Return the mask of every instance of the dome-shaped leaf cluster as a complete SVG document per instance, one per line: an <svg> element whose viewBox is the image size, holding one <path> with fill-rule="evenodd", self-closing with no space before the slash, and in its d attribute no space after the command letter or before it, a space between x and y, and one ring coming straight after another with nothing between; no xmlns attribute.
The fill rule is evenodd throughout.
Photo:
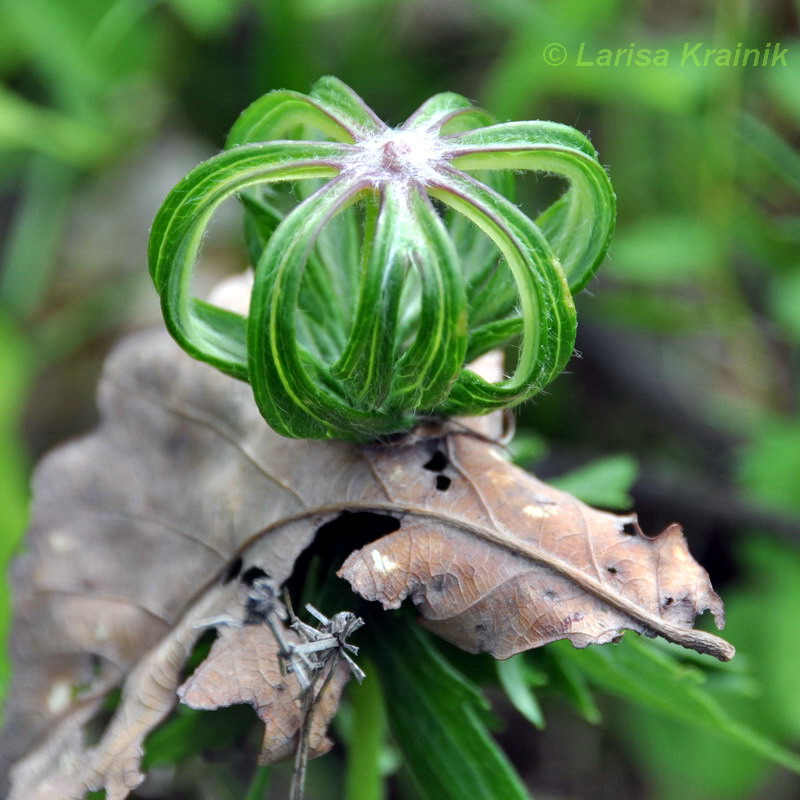
<svg viewBox="0 0 800 800"><path fill-rule="evenodd" d="M280 434L295 437L365 440L408 428L423 416L484 413L520 402L540 390L562 370L573 350L576 324L572 293L583 287L604 255L614 226L615 198L608 178L587 138L568 126L542 121L499 123L458 95L445 92L428 100L399 128L386 127L351 89L331 77L321 79L308 96L290 91L271 91L248 108L232 128L225 151L194 169L172 190L155 219L150 242L150 267L170 332L190 354L250 383L263 418ZM205 230L215 209L229 196L238 194L246 208L248 243L255 270L254 290L247 318L192 297L191 279ZM512 202L513 174L521 169L556 174L569 182L567 191L533 222ZM520 344L514 373L492 384L465 367L470 360L517 337ZM287 209L275 187L292 183L295 205Z"/></svg>

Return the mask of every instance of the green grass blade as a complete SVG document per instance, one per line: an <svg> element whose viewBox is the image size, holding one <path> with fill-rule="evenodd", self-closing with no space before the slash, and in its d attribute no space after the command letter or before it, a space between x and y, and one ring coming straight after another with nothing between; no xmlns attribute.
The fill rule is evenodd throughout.
<svg viewBox="0 0 800 800"><path fill-rule="evenodd" d="M38 155L30 159L24 179L24 192L4 249L4 267L0 275L0 304L19 317L28 317L37 311L44 298L56 260L56 249L67 218L70 197L77 179L77 172L73 167L46 157Z"/></svg>
<svg viewBox="0 0 800 800"><path fill-rule="evenodd" d="M499 681L507 696L517 710L537 728L542 730L545 726L544 716L526 674L524 658L514 657L504 661L498 661L496 665Z"/></svg>
<svg viewBox="0 0 800 800"><path fill-rule="evenodd" d="M347 746L347 754L344 800L383 800L385 793L383 769L383 757L385 752L388 729L382 688L377 670L369 662L362 660L361 665L368 675L360 686L351 684L349 695L352 711L352 734Z"/></svg>
<svg viewBox="0 0 800 800"><path fill-rule="evenodd" d="M583 651L572 650L561 643L551 645L559 648L560 656L571 662L597 687L652 711L730 739L800 775L800 755L788 750L757 731L730 717L718 700L703 687L704 676L697 668L684 665L672 658L667 654L628 634L620 645L612 648L591 647Z"/></svg>
<svg viewBox="0 0 800 800"><path fill-rule="evenodd" d="M628 510L632 507L633 501L629 493L637 477L638 467L636 460L625 454L616 454L595 460L569 472L548 480L551 484L577 497L585 503L605 509Z"/></svg>
<svg viewBox="0 0 800 800"><path fill-rule="evenodd" d="M445 660L434 648L427 637L410 618L393 618L388 618L370 628L376 647L373 655L385 686L388 717L392 735L404 758L404 766L410 772L422 800L525 800L529 797L512 767L490 736L481 719L481 711L488 707L484 696Z"/></svg>

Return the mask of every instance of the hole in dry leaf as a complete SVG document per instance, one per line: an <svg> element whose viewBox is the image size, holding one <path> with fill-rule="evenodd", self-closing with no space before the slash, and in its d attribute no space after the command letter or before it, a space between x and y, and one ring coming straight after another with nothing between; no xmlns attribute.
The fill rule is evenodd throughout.
<svg viewBox="0 0 800 800"><path fill-rule="evenodd" d="M184 664L180 672L179 685L185 682L193 673L197 668L207 657L214 642L217 638L219 634L217 628L208 628L196 641L189 657Z"/></svg>
<svg viewBox="0 0 800 800"><path fill-rule="evenodd" d="M365 511L343 511L333 519L320 526L317 530L313 544L304 551L296 561L292 574L286 584L291 597L300 592L305 578L312 568L312 564L317 557L324 569L336 568L354 551L400 529L401 520L387 514Z"/></svg>
<svg viewBox="0 0 800 800"><path fill-rule="evenodd" d="M193 793L172 792L166 795L164 783L158 780L157 772L160 768L167 769L174 780L176 755L175 748L176 743L185 741L197 750L197 756L202 759L202 763L213 769L212 765L226 763L230 769L249 771L255 763L258 753L256 745L263 737L263 726L249 704L244 704L210 710L196 710L179 703L167 718L146 738L143 765L149 776L131 797L140 800L186 800L200 796L217 797L217 794L201 795ZM186 762L179 762L179 767L187 766ZM190 730L190 735L179 733Z"/></svg>
<svg viewBox="0 0 800 800"><path fill-rule="evenodd" d="M608 566L610 567L607 567L607 571L612 574L617 574L618 571L616 567L612 566Z"/></svg>
<svg viewBox="0 0 800 800"><path fill-rule="evenodd" d="M238 557L230 564L224 574L223 583L228 584L240 574L243 566L243 561L241 557Z"/></svg>
<svg viewBox="0 0 800 800"><path fill-rule="evenodd" d="M433 455L423 466L424 469L434 472L442 472L448 465L448 460L444 453L439 450L436 450Z"/></svg>
<svg viewBox="0 0 800 800"><path fill-rule="evenodd" d="M669 606L674 602L674 598L670 597L666 597L663 604L665 606Z"/></svg>
<svg viewBox="0 0 800 800"><path fill-rule="evenodd" d="M343 511L339 516L319 528L316 534L325 540L330 541L346 539L349 548L361 547L376 540L384 535L397 531L401 526L400 520L390 515L371 512L357 512Z"/></svg>
<svg viewBox="0 0 800 800"><path fill-rule="evenodd" d="M625 523L622 527L622 533L633 536L637 535L637 529L638 527L636 522L631 521Z"/></svg>
<svg viewBox="0 0 800 800"><path fill-rule="evenodd" d="M440 491L446 491L451 485L452 481L449 477L442 475L438 475L436 478L436 489Z"/></svg>
<svg viewBox="0 0 800 800"><path fill-rule="evenodd" d="M265 571L259 567L254 566L247 569L241 576L241 582L251 587L257 578L269 577Z"/></svg>

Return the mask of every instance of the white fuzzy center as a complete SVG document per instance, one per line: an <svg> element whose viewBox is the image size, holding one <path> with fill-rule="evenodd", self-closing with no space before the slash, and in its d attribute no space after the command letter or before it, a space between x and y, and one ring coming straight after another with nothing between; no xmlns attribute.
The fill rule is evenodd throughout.
<svg viewBox="0 0 800 800"><path fill-rule="evenodd" d="M358 143L358 151L349 158L345 170L353 178L359 180L367 180L374 183L406 181L418 181L424 183L433 177L437 167L443 160L443 144L436 136L423 131L411 130L390 129Z"/></svg>

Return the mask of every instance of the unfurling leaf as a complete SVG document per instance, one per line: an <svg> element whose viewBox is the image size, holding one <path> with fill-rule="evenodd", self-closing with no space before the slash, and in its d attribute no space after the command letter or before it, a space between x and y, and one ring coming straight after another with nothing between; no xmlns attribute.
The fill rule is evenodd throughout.
<svg viewBox="0 0 800 800"><path fill-rule="evenodd" d="M376 540L350 556L340 570L360 594L395 607L409 595L435 632L471 651L485 650L501 657L563 637L578 646L615 640L625 628L655 634L724 659L734 650L715 636L690 629L695 615L708 607L721 622L722 609L704 571L692 560L677 525L652 541L641 534L633 519L595 511L505 462L503 449L487 437L490 420L430 424L395 442L368 445L284 439L266 427L245 385L187 357L163 332L131 336L109 359L99 388L101 421L98 431L49 455L36 472L33 519L26 550L13 567L16 615L11 641L14 674L0 747L0 775L10 774L12 800L78 800L88 790L105 789L109 800L121 800L140 782L143 740L174 708L185 662L210 617L244 620L243 594L256 575L267 575L280 587L291 575L298 557L327 523L356 517L376 520ZM220 625L220 637L207 660L181 690L184 700L199 707L246 701L270 719L263 750L268 760L289 753L298 722L295 675L282 676L265 625ZM122 686L121 700L108 726L95 743L86 742L85 729L111 689ZM321 753L325 729L346 676L336 676L327 705L315 718L308 746ZM369 656L369 628L358 642Z"/></svg>

